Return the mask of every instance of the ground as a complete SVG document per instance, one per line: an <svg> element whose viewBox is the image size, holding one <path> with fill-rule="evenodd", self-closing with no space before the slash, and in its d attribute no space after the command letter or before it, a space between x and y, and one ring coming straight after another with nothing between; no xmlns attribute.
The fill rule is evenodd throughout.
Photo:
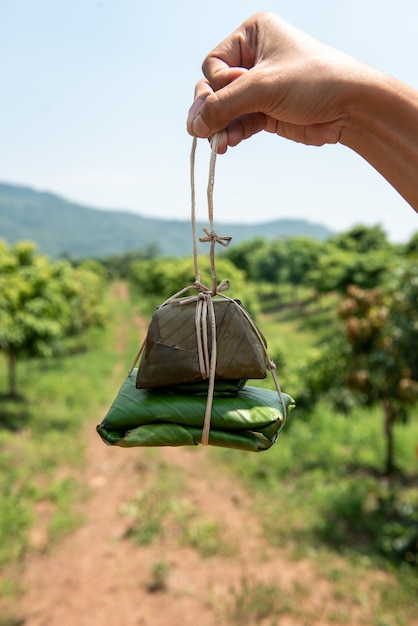
<svg viewBox="0 0 418 626"><path fill-rule="evenodd" d="M259 518L251 511L251 498L212 462L210 449L165 448L157 452L160 460L179 470L186 480L188 498L204 516L226 525L226 535L239 546L232 551L232 555L200 556L197 550L179 545L176 537L165 537L151 546L137 547L124 536L131 520L120 512L128 499L141 490L141 473L138 469L139 456L137 450L107 448L92 429L89 438L86 465L83 478L93 494L83 506L84 523L50 552L34 554L26 560L23 575L23 584L27 591L20 600L19 612L27 626L89 626L93 624L133 626L212 626L221 623L222 608L234 586L238 589L244 579L256 580L281 589L283 594L293 589L297 580L310 581L316 593L308 600L320 609L326 599L327 583L319 580L308 561L292 561L278 550L272 550L262 537ZM167 563L169 570L166 589L153 592L148 589L156 563ZM279 622L281 626L300 623L284 615ZM144 468L144 482L149 479L148 473L152 471L152 463L149 469Z"/></svg>

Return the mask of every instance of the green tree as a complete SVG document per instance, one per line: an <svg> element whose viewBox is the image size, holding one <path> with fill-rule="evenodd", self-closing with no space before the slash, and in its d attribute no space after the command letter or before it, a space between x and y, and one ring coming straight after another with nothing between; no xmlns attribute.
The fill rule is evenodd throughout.
<svg viewBox="0 0 418 626"><path fill-rule="evenodd" d="M286 259L285 240L278 239L259 246L254 249L248 259L248 270L245 272L250 279L261 283L265 282L275 284L285 280L284 270L286 266Z"/></svg>
<svg viewBox="0 0 418 626"><path fill-rule="evenodd" d="M395 262L395 256L391 248L367 251L363 252L337 247L334 242L329 242L325 247L323 253L318 257L316 266L309 272L309 280L316 290L321 293L336 291L344 294L348 286L354 284L366 289L371 289L384 282Z"/></svg>
<svg viewBox="0 0 418 626"><path fill-rule="evenodd" d="M359 225L328 240L321 251L316 263L309 274L312 284L318 292L325 293L333 290L344 294L348 286L354 284L366 289L371 289L382 283L395 262L395 249L388 241L385 233L379 226L369 227Z"/></svg>
<svg viewBox="0 0 418 626"><path fill-rule="evenodd" d="M378 250L386 250L390 248L386 233L381 227L377 225L371 227L363 225L356 225L349 230L333 237L328 241L340 249L358 253L366 253Z"/></svg>
<svg viewBox="0 0 418 626"><path fill-rule="evenodd" d="M409 258L418 258L418 231L414 233L410 239L406 244L404 249L405 253L405 255Z"/></svg>
<svg viewBox="0 0 418 626"><path fill-rule="evenodd" d="M235 267L244 272L248 279L255 279L259 278L260 269L254 263L254 259L257 258L259 264L259 259L269 255L271 251L271 245L267 240L261 237L257 237L252 239L244 241L233 246L222 255L229 260ZM269 263L269 268L272 266Z"/></svg>
<svg viewBox="0 0 418 626"><path fill-rule="evenodd" d="M90 325L102 323L105 317L101 307L102 287L101 278L90 269L74 268L66 261L51 262L47 257L36 254L36 246L30 242L21 242L9 247L4 241L0 241L0 349L6 356L8 368L8 387L10 396L17 396L16 373L16 364L18 359L38 356L47 357L56 354L63 349L65 337L79 333Z"/></svg>
<svg viewBox="0 0 418 626"><path fill-rule="evenodd" d="M102 266L106 268L110 275L115 278L127 279L129 276L131 264L137 260L146 259L154 259L161 256L160 250L158 244L152 243L141 249L130 251L120 255L113 255L101 261Z"/></svg>
<svg viewBox="0 0 418 626"><path fill-rule="evenodd" d="M160 298L161 302L165 300L182 289L194 283L194 267L192 258L173 259L165 258L160 258L153 260L140 260L133 262L131 266L130 279L135 288L142 294L147 296L151 295ZM242 304L255 316L259 309L254 286L248 282L244 273L235 267L231 261L224 256L220 256L216 261L216 271L218 283L225 279L229 280L231 287L224 295L242 300ZM201 255L199 259L199 268L201 275L201 281L210 288L211 284L211 274L209 257Z"/></svg>
<svg viewBox="0 0 418 626"><path fill-rule="evenodd" d="M324 244L308 237L293 237L284 241L285 258L284 260L286 280L295 287L302 285L310 285L310 273L317 265L323 253Z"/></svg>
<svg viewBox="0 0 418 626"><path fill-rule="evenodd" d="M337 409L350 411L358 402L366 406L380 405L383 410L386 447L385 472L389 474L395 470L394 449L394 425L407 419L411 410L418 403L418 352L414 348L418 343L418 275L415 263L407 263L397 268L387 285L371 290L365 290L353 285L348 290L347 296L339 306L339 316L343 324L343 330L329 341L319 356L312 360L305 372L308 380L308 400L315 401L324 393L331 399Z"/></svg>

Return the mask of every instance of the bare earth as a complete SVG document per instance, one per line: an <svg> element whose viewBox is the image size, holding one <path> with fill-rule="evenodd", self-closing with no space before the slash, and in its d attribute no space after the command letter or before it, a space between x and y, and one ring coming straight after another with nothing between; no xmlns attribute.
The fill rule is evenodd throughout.
<svg viewBox="0 0 418 626"><path fill-rule="evenodd" d="M278 550L273 550L263 541L257 517L250 513L248 495L219 472L211 461L210 450L197 450L166 448L159 452L161 458L173 466L179 466L187 479L188 496L204 515L227 525L228 536L239 543L239 552L232 557L202 558L196 550L182 546L166 537L151 547L137 547L123 537L130 519L120 513L121 507L141 489L141 476L136 467L141 454L136 450L116 449L105 447L91 427L84 479L92 491L92 496L84 506L85 523L50 553L34 555L26 561L23 579L27 591L20 601L19 612L25 619L25 626L113 626L117 625L130 626L210 626L221 623L216 607L226 596L234 585L239 586L244 575L281 588L284 594L298 581L311 582L318 611L326 600L327 584L318 580L308 561L289 562ZM156 593L147 591L153 564L162 561L168 563L170 568L167 590ZM282 617L279 625L296 624L290 618Z"/></svg>

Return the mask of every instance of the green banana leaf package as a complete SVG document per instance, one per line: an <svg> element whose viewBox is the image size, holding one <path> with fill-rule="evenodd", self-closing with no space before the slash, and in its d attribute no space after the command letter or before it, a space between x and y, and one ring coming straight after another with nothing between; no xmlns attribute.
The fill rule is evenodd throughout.
<svg viewBox="0 0 418 626"><path fill-rule="evenodd" d="M197 385L195 394L189 385L183 394L179 389L168 388L152 389L140 389L136 388L137 369L133 369L125 380L108 412L96 430L106 444L124 447L143 446L194 446L201 443L204 416L207 398L204 387ZM275 442L285 421L285 413L289 413L294 405L294 400L287 394L281 394L282 400L276 392L245 385L237 390L234 384L230 390L230 383L220 381L216 387L212 406L209 445L256 452L269 449ZM282 406L283 399L286 412Z"/></svg>

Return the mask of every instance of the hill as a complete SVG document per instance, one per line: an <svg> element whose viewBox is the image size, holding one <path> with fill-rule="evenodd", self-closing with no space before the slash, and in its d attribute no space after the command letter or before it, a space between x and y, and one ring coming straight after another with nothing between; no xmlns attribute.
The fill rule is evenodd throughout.
<svg viewBox="0 0 418 626"><path fill-rule="evenodd" d="M64 256L75 258L93 257L104 258L146 248L153 245L157 246L158 253L164 256L183 256L192 252L192 238L190 222L186 220L171 220L145 217L137 213L115 210L102 210L71 202L55 194L22 186L0 183L0 237L11 243L24 239L32 240L37 244L39 251L53 258ZM219 234L232 235L234 243L260 236L270 240L278 237L303 236L323 240L335 233L320 224L312 223L306 220L281 219L275 221L253 224L220 224L218 230ZM197 223L198 234L206 223Z"/></svg>

